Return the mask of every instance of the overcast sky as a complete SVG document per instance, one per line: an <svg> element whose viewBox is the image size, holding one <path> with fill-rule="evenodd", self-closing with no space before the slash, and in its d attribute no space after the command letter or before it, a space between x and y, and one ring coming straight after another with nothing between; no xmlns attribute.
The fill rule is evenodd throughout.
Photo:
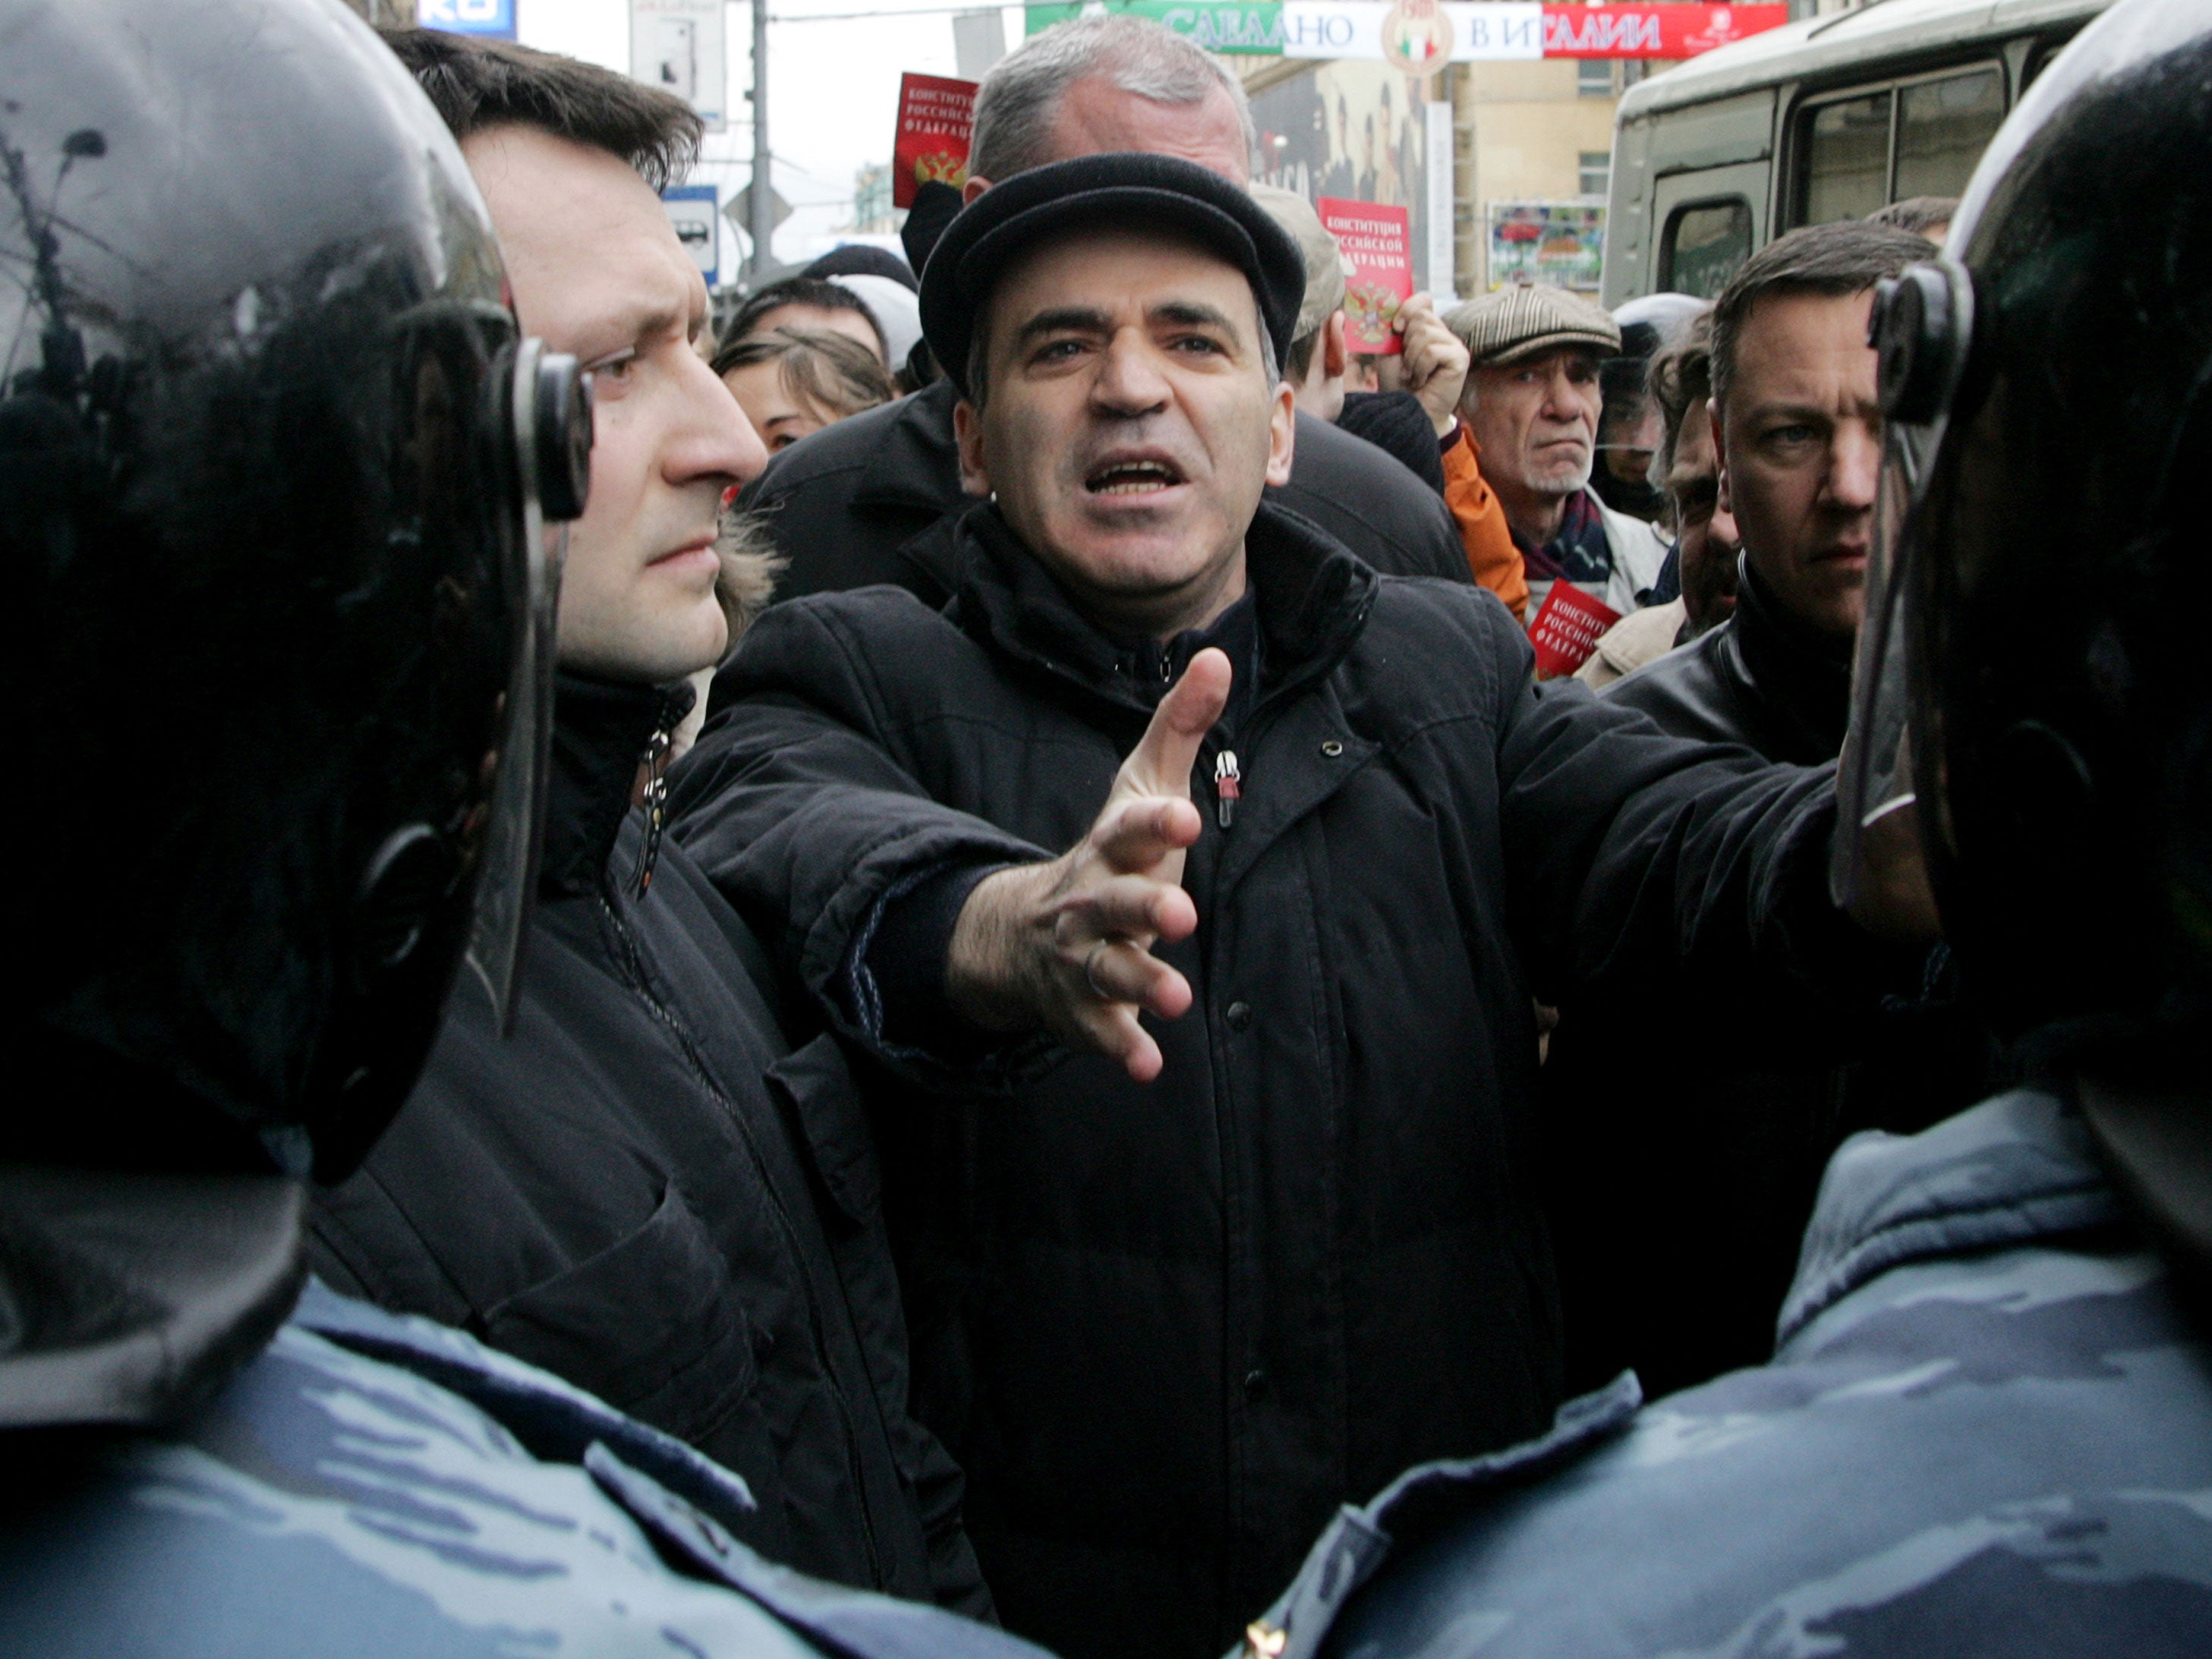
<svg viewBox="0 0 2212 1659"><path fill-rule="evenodd" d="M797 211L776 235L775 252L786 259L805 258L833 240L833 228L850 222L853 173L865 161L889 162L896 118L896 88L905 70L948 76L957 72L950 9L916 11L927 0L769 0L769 114L778 190ZM517 0L518 32L522 41L629 71L629 0ZM708 159L694 179L720 183L726 200L750 177L750 107L743 99L750 84L751 5L735 3L726 7L731 130L708 138ZM1002 12L1008 47L1021 40L1023 10L1012 6ZM737 238L726 235L722 251L725 281L740 254ZM837 17L842 21L804 21L812 16Z"/></svg>

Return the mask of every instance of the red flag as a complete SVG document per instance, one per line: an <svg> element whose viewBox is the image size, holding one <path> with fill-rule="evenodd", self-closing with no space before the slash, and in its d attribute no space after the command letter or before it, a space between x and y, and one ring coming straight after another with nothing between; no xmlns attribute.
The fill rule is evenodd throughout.
<svg viewBox="0 0 2212 1659"><path fill-rule="evenodd" d="M1406 207L1324 197L1316 203L1319 216L1353 270L1347 279L1345 303L1346 349L1356 354L1388 355L1402 352L1402 337L1392 327L1401 305L1413 291L1409 216Z"/></svg>
<svg viewBox="0 0 2212 1659"><path fill-rule="evenodd" d="M1534 650L1536 678L1547 680L1571 674L1591 656L1599 636L1620 619L1620 614L1563 579L1553 582L1529 629Z"/></svg>
<svg viewBox="0 0 2212 1659"><path fill-rule="evenodd" d="M918 184L936 179L958 189L965 185L976 82L908 72L902 76L893 167L893 206L898 208L911 207Z"/></svg>

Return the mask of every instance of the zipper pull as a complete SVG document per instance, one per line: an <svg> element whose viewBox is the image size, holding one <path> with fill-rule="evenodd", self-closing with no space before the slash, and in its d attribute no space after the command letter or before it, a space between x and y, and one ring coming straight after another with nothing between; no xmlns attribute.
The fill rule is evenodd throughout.
<svg viewBox="0 0 2212 1659"><path fill-rule="evenodd" d="M665 726L653 733L643 758L647 775L640 799L646 815L646 828L635 881L635 896L641 899L649 890L665 824L668 789L665 773L672 742L672 731Z"/></svg>
<svg viewBox="0 0 2212 1659"><path fill-rule="evenodd" d="M1225 749L1218 754L1214 769L1217 799L1217 815L1218 826L1224 831L1232 825L1237 801L1241 798L1241 774L1237 759L1234 752Z"/></svg>

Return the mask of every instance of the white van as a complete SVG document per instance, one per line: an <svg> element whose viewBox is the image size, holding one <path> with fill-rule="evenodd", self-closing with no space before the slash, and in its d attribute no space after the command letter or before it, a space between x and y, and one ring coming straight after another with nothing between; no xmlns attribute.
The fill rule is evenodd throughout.
<svg viewBox="0 0 2212 1659"><path fill-rule="evenodd" d="M1909 197L1958 195L2005 114L2049 58L2111 0L1871 0L1856 9L1797 21L1683 64L1631 88L1619 105L1606 234L1602 295L1608 307L1645 293L1670 290L1712 298L1756 248L1797 225L1857 217Z"/></svg>

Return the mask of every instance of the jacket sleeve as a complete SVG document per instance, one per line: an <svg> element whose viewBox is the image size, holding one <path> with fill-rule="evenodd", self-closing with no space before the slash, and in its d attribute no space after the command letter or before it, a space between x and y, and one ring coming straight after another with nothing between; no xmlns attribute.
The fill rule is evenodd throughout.
<svg viewBox="0 0 2212 1659"><path fill-rule="evenodd" d="M772 608L755 624L716 682L708 726L672 776L672 830L839 1034L915 1081L944 1082L925 1055L885 1042L864 957L886 904L933 875L959 866L1038 862L1054 856L979 819L933 801L909 770L901 732L886 731L878 682L849 621L830 604L799 600ZM916 654L943 647L934 617L908 595L883 591L825 599L911 609Z"/></svg>
<svg viewBox="0 0 2212 1659"><path fill-rule="evenodd" d="M1496 593L1524 626L1529 595L1522 556L1512 540L1500 501L1480 473L1479 449L1463 424L1443 455L1446 502L1452 514L1474 580Z"/></svg>
<svg viewBox="0 0 2212 1659"><path fill-rule="evenodd" d="M1605 988L1628 995L1665 977L1699 984L1717 1024L1753 1018L1813 1036L1840 1032L1873 1012L1882 994L1917 984L1925 949L1885 945L1862 931L1830 902L1826 883L1827 849L1835 817L1833 768L1771 765L1747 748L1673 738L1633 708L1595 696L1574 680L1534 683L1526 638L1508 635L1486 655L1499 672L1498 783L1505 867L1510 873L1513 931L1541 1000Z"/></svg>

